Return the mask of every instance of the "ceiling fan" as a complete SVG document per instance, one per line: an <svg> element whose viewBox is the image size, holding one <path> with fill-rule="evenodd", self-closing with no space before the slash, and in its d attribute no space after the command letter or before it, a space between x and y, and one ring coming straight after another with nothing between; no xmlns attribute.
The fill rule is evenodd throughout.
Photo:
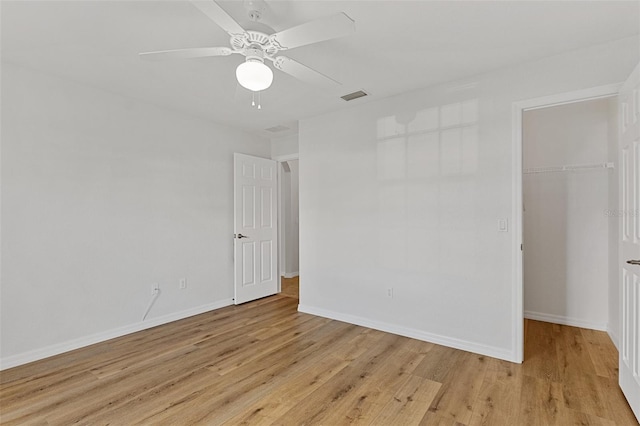
<svg viewBox="0 0 640 426"><path fill-rule="evenodd" d="M193 5L229 34L230 38L230 47L212 47L180 49L139 53L141 58L149 60L158 60L180 58L197 58L240 54L246 57L245 61L236 68L236 76L239 84L250 91L257 92L267 89L273 81L273 71L264 63L265 59L273 62L273 67L302 81L323 87L340 86L339 82L286 56L278 55L282 51L352 34L355 30L355 22L343 13L312 21L272 34L267 34L261 31L245 30L214 0L208 1L191 1ZM261 14L259 0L248 2L252 8L249 12L249 17L254 21L259 21Z"/></svg>

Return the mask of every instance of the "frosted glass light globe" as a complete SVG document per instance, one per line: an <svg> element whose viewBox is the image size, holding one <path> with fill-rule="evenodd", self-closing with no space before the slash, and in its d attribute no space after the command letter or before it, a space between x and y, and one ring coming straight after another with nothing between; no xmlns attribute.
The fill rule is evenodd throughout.
<svg viewBox="0 0 640 426"><path fill-rule="evenodd" d="M273 73L271 69L262 62L257 60L247 60L247 61L239 65L236 70L236 76L240 85L251 91L261 91L267 89L272 84L273 78Z"/></svg>

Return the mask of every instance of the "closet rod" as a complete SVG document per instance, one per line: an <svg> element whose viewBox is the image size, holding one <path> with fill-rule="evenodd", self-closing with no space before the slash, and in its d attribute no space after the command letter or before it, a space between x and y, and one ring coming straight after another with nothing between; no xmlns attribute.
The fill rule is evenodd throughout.
<svg viewBox="0 0 640 426"><path fill-rule="evenodd" d="M523 174L546 173L562 172L571 171L587 170L598 169L614 169L614 162L608 162L606 163L597 163L587 164L569 165L559 166L543 167L527 168L523 170Z"/></svg>

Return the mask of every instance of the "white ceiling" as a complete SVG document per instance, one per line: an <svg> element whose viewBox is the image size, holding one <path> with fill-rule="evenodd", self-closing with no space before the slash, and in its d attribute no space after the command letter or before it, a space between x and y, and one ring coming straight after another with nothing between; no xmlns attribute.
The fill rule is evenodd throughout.
<svg viewBox="0 0 640 426"><path fill-rule="evenodd" d="M277 137L262 129L281 124L294 128L298 119L446 81L468 77L494 69L600 43L640 34L640 2L528 1L466 2L400 1L270 1L262 21L276 31L342 11L356 21L356 35L289 50L287 55L342 82L342 91L332 93L310 86L276 70L273 86L262 94L263 109L259 111L250 106L250 93L235 83L235 68L244 58L238 56L156 62L140 61L137 52L189 47L228 46L228 36L188 1L88 1L0 2L2 60L58 75L66 78L222 123ZM246 28L251 26L242 1L220 1L221 6ZM339 96L362 88L372 96L346 104Z"/></svg>

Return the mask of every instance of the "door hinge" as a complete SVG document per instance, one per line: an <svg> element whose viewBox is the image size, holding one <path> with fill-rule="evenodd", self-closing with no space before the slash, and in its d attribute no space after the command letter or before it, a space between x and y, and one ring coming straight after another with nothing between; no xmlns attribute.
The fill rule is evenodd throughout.
<svg viewBox="0 0 640 426"><path fill-rule="evenodd" d="M521 251L523 251L523 244L521 244Z"/></svg>

